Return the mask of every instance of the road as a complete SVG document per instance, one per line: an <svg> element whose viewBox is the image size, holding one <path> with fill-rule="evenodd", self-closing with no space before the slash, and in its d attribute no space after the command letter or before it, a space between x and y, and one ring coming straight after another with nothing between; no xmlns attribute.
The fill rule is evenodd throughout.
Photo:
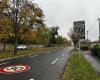
<svg viewBox="0 0 100 80"><path fill-rule="evenodd" d="M28 56L20 58L11 59L6 61L7 60L0 62L0 67L1 69L7 66L14 65L20 65L18 64L26 65L30 66L30 70L20 73L8 74L6 74L0 73L0 80L59 80L60 77L63 72L64 69L66 65L68 59L70 55L70 49L68 48L64 48L64 49L56 51L48 52L43 54L35 55Z"/></svg>

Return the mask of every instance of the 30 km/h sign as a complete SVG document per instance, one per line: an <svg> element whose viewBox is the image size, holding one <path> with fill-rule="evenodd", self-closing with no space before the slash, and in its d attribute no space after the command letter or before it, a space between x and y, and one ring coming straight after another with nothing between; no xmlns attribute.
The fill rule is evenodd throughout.
<svg viewBox="0 0 100 80"><path fill-rule="evenodd" d="M85 39L85 21L75 21L74 24L74 31L76 35L78 38L79 39Z"/></svg>
<svg viewBox="0 0 100 80"><path fill-rule="evenodd" d="M7 74L8 74L21 73L26 71L30 69L30 66L26 65L13 65L5 67L1 69L0 68L0 73Z"/></svg>

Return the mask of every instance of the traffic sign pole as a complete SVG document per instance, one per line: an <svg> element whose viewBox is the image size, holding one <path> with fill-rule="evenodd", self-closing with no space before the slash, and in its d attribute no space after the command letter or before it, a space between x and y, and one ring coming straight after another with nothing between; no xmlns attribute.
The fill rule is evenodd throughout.
<svg viewBox="0 0 100 80"><path fill-rule="evenodd" d="M79 39L79 60L80 58L80 49L81 41Z"/></svg>

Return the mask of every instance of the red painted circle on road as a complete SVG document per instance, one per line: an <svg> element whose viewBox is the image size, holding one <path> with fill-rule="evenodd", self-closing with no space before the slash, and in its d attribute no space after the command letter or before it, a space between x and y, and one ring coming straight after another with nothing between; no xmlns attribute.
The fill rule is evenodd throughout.
<svg viewBox="0 0 100 80"><path fill-rule="evenodd" d="M0 69L0 73L7 74L8 74L21 73L26 71L30 69L30 66L26 65L10 65L12 66L8 66Z"/></svg>

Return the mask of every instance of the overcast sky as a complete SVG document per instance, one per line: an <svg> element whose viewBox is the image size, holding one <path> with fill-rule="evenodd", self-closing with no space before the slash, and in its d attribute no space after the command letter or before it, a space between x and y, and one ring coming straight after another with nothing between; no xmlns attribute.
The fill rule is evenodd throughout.
<svg viewBox="0 0 100 80"><path fill-rule="evenodd" d="M85 20L86 22L86 30L89 30L89 39L92 40L97 40L98 38L99 30L97 17L98 19L100 16L100 0L35 0L36 3L40 5L39 6L43 9L45 15L46 23L49 26L54 26L58 25L60 28L60 35L64 36L66 37L68 32L71 27L73 27L73 21Z"/></svg>

